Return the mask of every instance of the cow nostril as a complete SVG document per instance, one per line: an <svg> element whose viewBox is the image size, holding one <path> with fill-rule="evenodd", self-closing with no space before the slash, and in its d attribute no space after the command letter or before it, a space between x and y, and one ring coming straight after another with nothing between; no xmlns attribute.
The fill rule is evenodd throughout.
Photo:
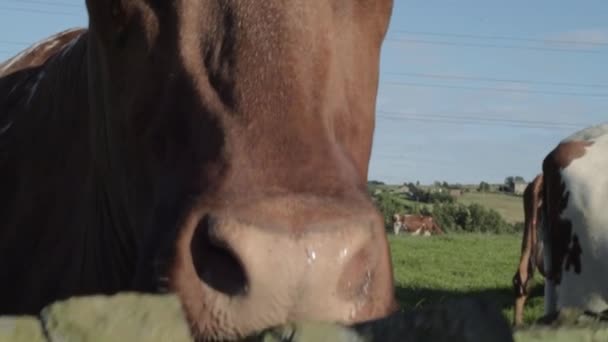
<svg viewBox="0 0 608 342"><path fill-rule="evenodd" d="M212 229L212 225L217 224L206 215L196 228L190 246L195 269L199 278L209 286L217 291L231 296L242 295L247 291L247 279L243 267L233 252L229 249L227 245L214 234Z"/></svg>

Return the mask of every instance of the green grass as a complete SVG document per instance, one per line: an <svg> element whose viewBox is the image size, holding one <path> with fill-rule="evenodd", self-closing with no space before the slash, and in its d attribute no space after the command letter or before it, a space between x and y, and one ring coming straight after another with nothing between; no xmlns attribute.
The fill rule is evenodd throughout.
<svg viewBox="0 0 608 342"><path fill-rule="evenodd" d="M430 303L438 303L446 299L467 296L481 297L493 301L502 311L510 322L512 320L514 299L511 280L516 270L519 259L521 237L517 235L450 234L445 236L426 238L390 235L389 240L393 261L397 297L403 307L410 309L423 306ZM534 288L526 306L524 321L530 323L543 314L542 285L542 278L536 276Z"/></svg>
<svg viewBox="0 0 608 342"><path fill-rule="evenodd" d="M470 204L475 203L486 206L488 208L498 211L505 220L510 223L523 222L524 220L523 205L523 197L499 193L484 193L470 192L462 195L457 201L464 204Z"/></svg>

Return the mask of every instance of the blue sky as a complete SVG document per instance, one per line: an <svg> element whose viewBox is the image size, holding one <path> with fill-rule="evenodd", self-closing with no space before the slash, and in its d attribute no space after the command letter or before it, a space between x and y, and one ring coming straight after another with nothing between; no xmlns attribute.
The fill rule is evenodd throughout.
<svg viewBox="0 0 608 342"><path fill-rule="evenodd" d="M427 183L437 180L452 182L475 183L481 181L502 182L507 175L520 175L529 180L540 171L541 160L562 138L583 127L608 120L608 17L608 0L565 1L411 0L396 0L390 27L382 52L381 77L378 96L376 129L369 174L369 178L394 183L417 180ZM31 43L62 29L88 24L83 0L0 0L0 60L6 59Z"/></svg>

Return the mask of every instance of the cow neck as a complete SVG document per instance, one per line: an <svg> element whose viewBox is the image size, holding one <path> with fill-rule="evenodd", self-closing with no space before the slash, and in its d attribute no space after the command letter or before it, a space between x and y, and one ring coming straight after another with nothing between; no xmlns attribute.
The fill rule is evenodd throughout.
<svg viewBox="0 0 608 342"><path fill-rule="evenodd" d="M127 289L134 271L134 237L121 215L127 212L114 184L107 179L106 170L99 168L101 154L95 154L95 140L99 138L91 134L91 127L101 123L92 116L89 100L87 46L86 39L82 36L76 41L68 44L38 67L20 70L12 78L3 78L14 91L9 108L13 123L6 142L10 154L0 168L1 175L6 179L0 185L9 184L5 201L0 204L8 204L8 209L0 209L5 222L0 229L0 241L14 241L0 251L0 260L8 260L0 270L0 279L12 279L0 285L0 313L33 313L39 311L44 303L77 294L111 293ZM32 294L23 299L19 293Z"/></svg>
<svg viewBox="0 0 608 342"><path fill-rule="evenodd" d="M130 197L128 178L121 163L123 155L120 148L112 143L113 136L107 115L95 116L95 111L91 110L92 100L96 95L91 86L91 69L95 67L90 61L88 33L84 33L78 40L73 48L65 54L64 63L81 66L77 73L65 82L79 88L74 90L86 105L79 111L72 111L76 115L82 115L88 122L88 142L82 142L89 146L89 158L83 158L87 164L89 177L87 193L90 205L87 225L90 230L86 236L85 244L91 251L89 255L89 264L83 267L97 266L97 270L112 270L111 274L99 275L105 279L99 279L104 285L102 291L124 290L134 272L135 239L134 224L129 208ZM82 275L87 279L91 276Z"/></svg>
<svg viewBox="0 0 608 342"><path fill-rule="evenodd" d="M73 190L81 192L80 196L86 204L83 208L82 222L75 222L86 230L75 240L84 245L80 276L83 283L91 282L87 287L92 292L112 292L124 289L134 271L134 235L132 231L132 221L127 213L128 189L123 177L115 170L118 166L112 158L111 146L107 141L111 136L103 134L108 128L105 118L96 117L91 109L91 100L95 95L91 89L91 64L89 58L88 34L84 33L65 48L51 63L50 68L55 64L57 83L72 88L65 93L70 97L57 102L64 103L77 102L77 108L66 108L61 115L75 115L74 121L80 121L79 128L84 131L76 133L80 140L73 143L86 145L86 153L76 160L82 163L79 167L86 180L82 180L83 188ZM110 272L100 273L101 270L113 270ZM95 279L96 284L90 280Z"/></svg>
<svg viewBox="0 0 608 342"><path fill-rule="evenodd" d="M131 152L126 141L126 135L121 124L116 124L115 117L106 109L102 88L99 84L105 80L99 77L101 71L99 63L92 62L91 58L95 52L91 50L91 40L86 37L83 42L87 49L86 63L87 77L86 84L88 104L91 175L91 194L98 226L95 230L101 241L107 242L109 246L102 247L113 251L104 257L121 264L121 281L130 283L134 270L135 265L134 260L137 252L136 237L137 215L140 211L136 205L135 190L137 181L134 177L138 172L129 172L134 163L129 157Z"/></svg>
<svg viewBox="0 0 608 342"><path fill-rule="evenodd" d="M125 114L113 111L108 98L104 97L104 84L109 81L107 70L98 69L103 65L94 59L97 56L93 39L88 39L88 90L91 146L92 182L96 212L102 224L99 231L105 240L114 244L109 247L118 251L111 256L121 256L120 260L129 262L124 271L128 274L129 287L139 290L156 291L158 278L153 265L159 257L155 251L161 250L165 241L169 241L168 235L175 232L168 230L163 232L163 227L173 227L177 221L178 209L182 207L180 187L172 181L178 178L170 169L158 164L151 156L151 152L131 135Z"/></svg>

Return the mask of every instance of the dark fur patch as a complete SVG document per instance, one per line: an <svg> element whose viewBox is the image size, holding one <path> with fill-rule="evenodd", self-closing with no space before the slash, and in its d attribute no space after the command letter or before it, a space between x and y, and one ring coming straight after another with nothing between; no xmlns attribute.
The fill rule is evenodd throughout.
<svg viewBox="0 0 608 342"><path fill-rule="evenodd" d="M566 256L565 265L565 270L569 272L571 265L576 274L580 274L582 270L581 261L582 249L579 242L578 236L575 234L573 234L572 241L571 245Z"/></svg>

